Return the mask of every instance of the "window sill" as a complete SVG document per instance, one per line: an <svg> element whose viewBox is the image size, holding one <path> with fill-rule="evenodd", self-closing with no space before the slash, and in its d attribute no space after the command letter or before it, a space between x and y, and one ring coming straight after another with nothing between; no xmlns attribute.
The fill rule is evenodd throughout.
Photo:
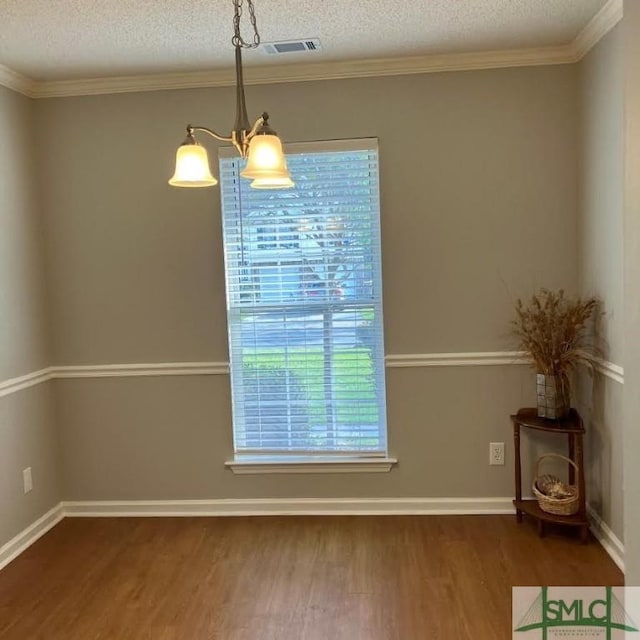
<svg viewBox="0 0 640 640"><path fill-rule="evenodd" d="M336 473L386 473L390 471L392 466L397 464L397 459L389 457L369 458L350 458L307 456L285 457L251 457L247 456L234 459L226 462L225 466L235 474L313 474Z"/></svg>

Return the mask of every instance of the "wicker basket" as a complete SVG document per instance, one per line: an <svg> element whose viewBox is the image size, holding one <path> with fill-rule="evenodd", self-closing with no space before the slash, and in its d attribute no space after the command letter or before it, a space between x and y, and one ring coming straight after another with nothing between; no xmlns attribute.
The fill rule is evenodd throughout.
<svg viewBox="0 0 640 640"><path fill-rule="evenodd" d="M535 468L535 476L532 489L541 510L550 514L562 516L570 516L578 513L580 499L578 487L572 484L568 488L571 495L565 498L558 498L549 496L541 492L538 488L539 471L542 461L546 458L556 458L564 461L573 466L576 471L576 475L579 475L579 470L575 462L566 457L559 454L551 453L547 453L538 458Z"/></svg>

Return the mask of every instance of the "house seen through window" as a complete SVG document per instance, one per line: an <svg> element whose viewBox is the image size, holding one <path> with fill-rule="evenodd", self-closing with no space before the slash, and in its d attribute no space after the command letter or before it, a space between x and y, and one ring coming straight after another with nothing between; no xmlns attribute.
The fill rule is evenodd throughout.
<svg viewBox="0 0 640 640"><path fill-rule="evenodd" d="M255 190L239 175L243 161L235 157L220 158L235 454L299 455L304 454L384 455L387 451L383 343L377 141L361 140L287 145L287 161L296 186L287 190Z"/></svg>

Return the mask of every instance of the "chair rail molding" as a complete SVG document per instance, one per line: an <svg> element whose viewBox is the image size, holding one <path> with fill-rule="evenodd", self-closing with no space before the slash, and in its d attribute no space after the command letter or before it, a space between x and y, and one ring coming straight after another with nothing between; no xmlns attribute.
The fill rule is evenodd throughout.
<svg viewBox="0 0 640 640"><path fill-rule="evenodd" d="M470 352L466 353L439 353L386 355L385 360L386 368L427 367L475 366L518 365L529 363L523 352Z"/></svg>
<svg viewBox="0 0 640 640"><path fill-rule="evenodd" d="M53 367L53 377L57 379L114 377L163 376L206 375L223 375L229 373L229 362L159 362L143 364L134 363L122 364L82 365L76 366L70 365Z"/></svg>
<svg viewBox="0 0 640 640"><path fill-rule="evenodd" d="M594 366L597 372L612 380L621 384L624 384L624 371L623 367L612 362L599 359Z"/></svg>
<svg viewBox="0 0 640 640"><path fill-rule="evenodd" d="M52 366L0 382L0 398L51 380L62 379L152 377L165 376L192 376L229 375L229 363L224 361L212 362L166 362ZM529 362L524 353L516 352L466 352L454 353L390 354L385 357L385 366L389 369L408 368L502 366L527 365ZM599 360L594 367L598 373L620 384L624 384L624 370L622 366L605 360Z"/></svg>
<svg viewBox="0 0 640 640"><path fill-rule="evenodd" d="M34 386L52 379L52 368L49 367L39 370L17 377L8 379L0 382L0 398Z"/></svg>

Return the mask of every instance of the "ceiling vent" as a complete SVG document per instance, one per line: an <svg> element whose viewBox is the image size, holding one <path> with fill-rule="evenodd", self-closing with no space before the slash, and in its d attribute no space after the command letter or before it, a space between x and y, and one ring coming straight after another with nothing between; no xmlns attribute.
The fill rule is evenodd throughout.
<svg viewBox="0 0 640 640"><path fill-rule="evenodd" d="M266 43L262 43L261 48L265 53L272 55L278 55L290 53L298 53L313 52L321 50L321 44L319 38L310 38L306 39Z"/></svg>

